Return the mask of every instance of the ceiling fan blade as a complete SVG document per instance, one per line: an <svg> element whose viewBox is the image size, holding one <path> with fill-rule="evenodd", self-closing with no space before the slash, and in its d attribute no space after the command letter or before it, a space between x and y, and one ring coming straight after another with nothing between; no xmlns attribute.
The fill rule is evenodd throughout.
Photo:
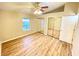
<svg viewBox="0 0 79 59"><path fill-rule="evenodd" d="M43 6L40 8L48 8L48 6Z"/></svg>
<svg viewBox="0 0 79 59"><path fill-rule="evenodd" d="M41 2L34 2L33 4L35 8L39 8L40 7L39 4Z"/></svg>

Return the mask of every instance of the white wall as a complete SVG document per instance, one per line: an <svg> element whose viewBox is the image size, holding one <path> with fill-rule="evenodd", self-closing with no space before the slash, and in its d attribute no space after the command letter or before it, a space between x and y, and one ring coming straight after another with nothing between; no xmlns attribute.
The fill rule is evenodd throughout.
<svg viewBox="0 0 79 59"><path fill-rule="evenodd" d="M72 40L73 34L75 27L76 24L78 20L78 16L76 15L72 16L64 16L63 15L61 24L60 35L59 40L61 40L68 43L72 44Z"/></svg>
<svg viewBox="0 0 79 59"><path fill-rule="evenodd" d="M4 42L5 41L9 41L7 40L13 39L20 36L31 34L39 31L40 27L39 25L40 25L39 19L31 18L33 17L27 14L23 14L18 12L12 11L0 11L0 22L1 24L0 29L3 29L0 31L1 33L0 34L1 38L0 36L0 41ZM23 17L29 18L30 20L31 30L27 31L23 31L22 28L22 21Z"/></svg>
<svg viewBox="0 0 79 59"><path fill-rule="evenodd" d="M73 44L72 51L72 55L75 56L79 56L79 20L78 23L74 33L73 41L72 46Z"/></svg>
<svg viewBox="0 0 79 59"><path fill-rule="evenodd" d="M44 27L44 35L47 35L48 27L48 18L45 18L44 22L45 20Z"/></svg>

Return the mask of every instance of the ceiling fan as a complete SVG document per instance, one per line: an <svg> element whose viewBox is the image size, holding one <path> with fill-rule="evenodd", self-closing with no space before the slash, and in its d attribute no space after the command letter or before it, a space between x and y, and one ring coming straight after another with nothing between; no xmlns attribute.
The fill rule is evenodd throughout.
<svg viewBox="0 0 79 59"><path fill-rule="evenodd" d="M42 2L36 2L33 4L35 8L35 10L34 14L43 14L48 8L48 6L47 5L43 6L40 6L40 3Z"/></svg>

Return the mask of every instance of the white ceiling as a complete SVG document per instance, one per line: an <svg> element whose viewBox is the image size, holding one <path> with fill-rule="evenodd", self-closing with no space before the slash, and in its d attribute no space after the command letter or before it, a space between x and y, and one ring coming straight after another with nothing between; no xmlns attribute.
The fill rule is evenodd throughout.
<svg viewBox="0 0 79 59"><path fill-rule="evenodd" d="M48 6L48 10L46 12L53 10L65 4L65 2L42 2L41 4L40 2L40 7L43 6Z"/></svg>
<svg viewBox="0 0 79 59"><path fill-rule="evenodd" d="M7 2L4 3L0 2L0 10L4 10L15 11L26 13L33 13L34 12L34 8L35 8L33 4L33 2L24 2L20 3L22 2L10 3L12 2L8 3L10 2L6 3ZM63 3L65 2L42 2L38 5L41 7L42 6L48 6L48 10L46 11L50 11L55 9L65 4Z"/></svg>

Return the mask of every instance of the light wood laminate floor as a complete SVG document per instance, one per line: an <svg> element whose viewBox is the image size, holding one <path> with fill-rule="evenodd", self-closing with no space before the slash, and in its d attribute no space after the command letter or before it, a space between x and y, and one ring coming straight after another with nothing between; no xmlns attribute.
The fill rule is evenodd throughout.
<svg viewBox="0 0 79 59"><path fill-rule="evenodd" d="M61 41L50 36L46 36L40 33L36 33L25 37L20 38L10 41L7 42L2 44L2 56L71 56L71 45L67 43Z"/></svg>

